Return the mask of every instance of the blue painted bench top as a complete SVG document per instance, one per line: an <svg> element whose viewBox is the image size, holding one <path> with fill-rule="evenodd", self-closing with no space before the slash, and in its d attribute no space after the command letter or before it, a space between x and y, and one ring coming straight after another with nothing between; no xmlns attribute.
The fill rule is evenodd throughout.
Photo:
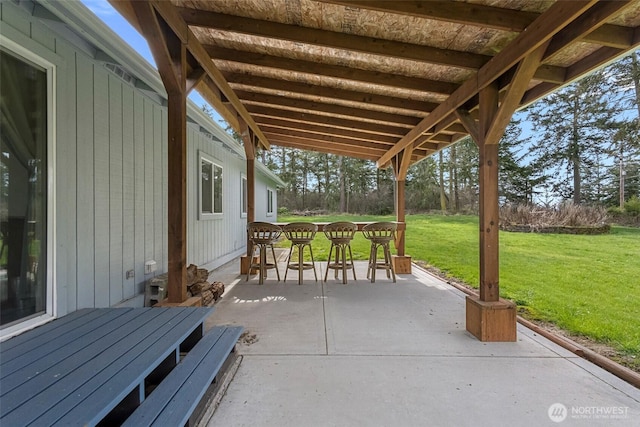
<svg viewBox="0 0 640 427"><path fill-rule="evenodd" d="M96 425L131 393L139 393L139 400L143 401L145 393L145 378L164 361L175 356L176 364L180 359L180 345L204 333L204 321L212 312L214 308L172 307L168 308L123 308L83 309L0 343L0 425Z"/></svg>

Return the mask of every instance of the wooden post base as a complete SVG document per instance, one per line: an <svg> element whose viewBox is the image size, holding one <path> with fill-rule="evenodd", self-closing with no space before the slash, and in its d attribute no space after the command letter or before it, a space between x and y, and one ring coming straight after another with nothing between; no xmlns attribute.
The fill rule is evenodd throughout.
<svg viewBox="0 0 640 427"><path fill-rule="evenodd" d="M411 264L412 261L411 256L404 256L392 255L392 263L394 270L395 274L411 274L412 269Z"/></svg>
<svg viewBox="0 0 640 427"><path fill-rule="evenodd" d="M240 274L246 275L250 265L250 257L245 255L240 258ZM257 274L258 270L259 269L253 268L251 272L251 274ZM254 264L260 263L259 262L258 256L254 257Z"/></svg>
<svg viewBox="0 0 640 427"><path fill-rule="evenodd" d="M500 299L499 301L488 302L479 300L478 296L466 296L466 330L472 334L481 341L486 342L512 342L516 341L516 306L512 302Z"/></svg>
<svg viewBox="0 0 640 427"><path fill-rule="evenodd" d="M195 296L189 298L181 303L169 303L167 298L155 304L153 307L202 307L202 298L199 296Z"/></svg>

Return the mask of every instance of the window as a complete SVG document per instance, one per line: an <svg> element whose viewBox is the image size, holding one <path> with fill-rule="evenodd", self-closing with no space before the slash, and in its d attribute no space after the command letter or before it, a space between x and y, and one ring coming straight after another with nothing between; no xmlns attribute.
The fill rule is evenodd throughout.
<svg viewBox="0 0 640 427"><path fill-rule="evenodd" d="M221 216L223 212L222 208L223 196L223 168L214 162L212 158L204 153L200 153L199 159L200 159L199 177L200 189L200 219L208 219Z"/></svg>
<svg viewBox="0 0 640 427"><path fill-rule="evenodd" d="M248 212L248 190L247 177L243 175L241 177L241 217L246 217Z"/></svg>
<svg viewBox="0 0 640 427"><path fill-rule="evenodd" d="M274 211L273 206L274 208L274 194L273 190L269 189L267 189L267 215L273 215Z"/></svg>
<svg viewBox="0 0 640 427"><path fill-rule="evenodd" d="M40 323L54 314L53 297L53 194L49 189L54 187L52 182L53 170L53 66L18 46L9 50L13 43L0 39L4 43L0 47L0 97L2 101L2 119L0 123L0 221L1 228L0 275L0 336L10 336L29 326Z"/></svg>

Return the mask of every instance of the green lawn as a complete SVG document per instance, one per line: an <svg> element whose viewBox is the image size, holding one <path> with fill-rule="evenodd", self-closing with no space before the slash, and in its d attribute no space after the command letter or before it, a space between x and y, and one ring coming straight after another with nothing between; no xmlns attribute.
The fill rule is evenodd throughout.
<svg viewBox="0 0 640 427"><path fill-rule="evenodd" d="M501 296L512 300L528 312L527 317L551 322L573 334L582 335L611 346L631 356L636 356L636 366L640 366L640 229L614 226L610 235L582 236L500 232L500 280ZM407 217L406 253L416 260L424 261L477 288L479 278L478 265L478 218L474 216L412 215ZM355 221L388 220L394 217L356 216L293 217L280 215L277 221L333 221L343 219ZM359 232L353 244L354 257L365 260L368 255L368 243ZM324 236L319 235L313 245L316 260L326 260L329 245Z"/></svg>

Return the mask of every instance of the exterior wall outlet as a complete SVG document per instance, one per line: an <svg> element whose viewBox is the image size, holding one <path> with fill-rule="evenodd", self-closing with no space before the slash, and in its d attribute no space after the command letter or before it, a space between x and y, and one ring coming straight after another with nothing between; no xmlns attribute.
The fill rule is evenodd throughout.
<svg viewBox="0 0 640 427"><path fill-rule="evenodd" d="M150 260L146 262L145 263L145 274L150 274L157 270L157 265L155 261L156 260Z"/></svg>
<svg viewBox="0 0 640 427"><path fill-rule="evenodd" d="M131 269L131 270L126 271L126 280L131 279L135 277L135 270Z"/></svg>

